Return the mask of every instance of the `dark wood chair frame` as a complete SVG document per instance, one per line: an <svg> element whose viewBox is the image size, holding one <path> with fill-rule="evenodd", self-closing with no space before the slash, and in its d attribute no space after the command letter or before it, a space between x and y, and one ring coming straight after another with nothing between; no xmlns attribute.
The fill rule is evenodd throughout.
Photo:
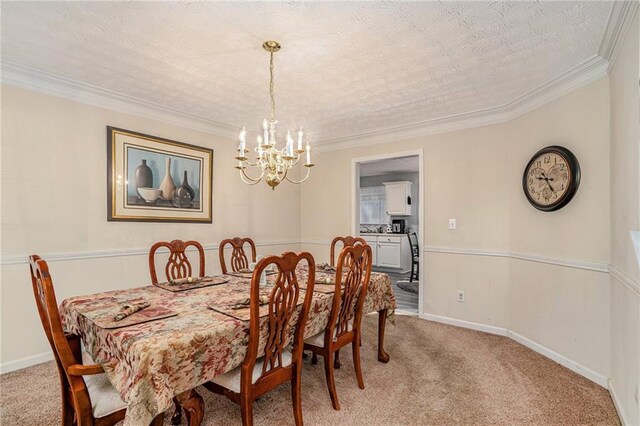
<svg viewBox="0 0 640 426"><path fill-rule="evenodd" d="M328 323L324 333L324 347L319 347L308 343L304 343L304 349L311 350L315 356L319 355L323 357L326 380L334 410L340 410L335 384L333 356L335 354L337 364L339 349L349 344L352 344L353 360L359 389L364 389L364 382L362 373L360 357L361 325L364 301L371 275L372 261L372 253L370 245L365 245L346 246L342 251L338 260L333 304ZM352 320L351 330L349 330L349 324Z"/></svg>
<svg viewBox="0 0 640 426"><path fill-rule="evenodd" d="M240 394L211 381L203 385L212 392L226 396L241 407L242 425L247 426L253 425L253 401L262 395L290 380L295 422L297 426L301 426L303 422L301 399L301 373L304 338L303 334L312 299L315 280L315 261L309 252L298 253L288 252L280 256L270 256L263 259L257 264L251 281L249 334L247 354L241 367ZM262 328L267 327L267 336L261 377L252 384L252 374L259 355L258 348L261 335L261 320L259 312L260 276L265 269L272 264L277 265L278 273L269 298L269 315L264 319ZM296 267L300 262L307 260L309 271L307 287L294 332L291 365L282 366L283 352L290 342L291 320L297 310L297 302L301 292L296 275Z"/></svg>
<svg viewBox="0 0 640 426"><path fill-rule="evenodd" d="M234 237L234 238L222 240L219 247L219 257L221 269L223 274L227 274L228 270L225 260L224 252L225 246L230 244L233 249L230 261L231 271L235 272L249 268L249 261L244 250L244 245L249 244L251 251L251 262L256 262L256 246L254 242L251 238L246 238Z"/></svg>
<svg viewBox="0 0 640 426"><path fill-rule="evenodd" d="M154 244L150 249L148 256L148 261L152 284L158 284L158 280L155 263L155 257L157 250L163 247L167 248L170 254L164 269L166 280L185 278L192 276L193 269L186 252L187 248L192 246L196 248L198 252L199 266L199 272L198 277L205 277L205 254L204 249L200 243L194 240L184 241L176 239L170 242L161 241ZM182 416L182 408L186 408L185 409L189 423L193 421L197 422L199 417L203 415L197 411L200 396L194 391L187 395L187 393L181 394L174 398L175 410L171 422L174 426L180 424Z"/></svg>
<svg viewBox="0 0 640 426"><path fill-rule="evenodd" d="M204 249L200 243L192 240L188 241L176 240L169 242L160 241L154 244L150 249L148 257L148 261L152 284L157 284L159 281L157 275L155 264L155 255L157 250L162 247L169 249L170 254L164 269L166 280L170 280L182 278L186 278L192 276L192 266L185 252L188 247L192 246L197 249L199 258L199 277L205 276L205 256Z"/></svg>
<svg viewBox="0 0 640 426"><path fill-rule="evenodd" d="M335 267L335 248L338 242L342 242L344 248L348 246L352 246L358 243L363 244L367 244L365 240L360 237L347 236L343 237L339 236L333 239L331 243L330 254L330 265Z"/></svg>
<svg viewBox="0 0 640 426"><path fill-rule="evenodd" d="M86 425L101 426L113 425L125 418L126 409L122 409L102 418L94 418L91 401L83 376L100 374L104 373L103 367L97 364L91 365L83 365L80 340L79 336L64 333L59 313L52 280L49 272L47 263L37 255L30 255L29 260L32 284L38 312L47 338L51 346L59 374L62 399L62 426L68 426L75 425L82 426ZM158 426L163 424L163 414L159 414L153 421L151 425Z"/></svg>
<svg viewBox="0 0 640 426"><path fill-rule="evenodd" d="M409 240L410 250L412 258L411 259L411 267L410 282L413 282L414 279L419 280L419 266L420 262L419 253L419 248L417 236L414 232L406 235ZM413 240L412 241L412 236L415 238L415 244Z"/></svg>

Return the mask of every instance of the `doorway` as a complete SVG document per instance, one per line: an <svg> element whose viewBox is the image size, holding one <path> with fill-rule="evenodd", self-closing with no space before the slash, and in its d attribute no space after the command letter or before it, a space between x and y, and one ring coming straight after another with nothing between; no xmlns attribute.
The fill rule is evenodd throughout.
<svg viewBox="0 0 640 426"><path fill-rule="evenodd" d="M373 270L386 273L390 276L399 312L418 316L423 310L423 224L423 169L422 150L415 151L358 158L352 160L352 234L362 236L372 248L374 260Z"/></svg>

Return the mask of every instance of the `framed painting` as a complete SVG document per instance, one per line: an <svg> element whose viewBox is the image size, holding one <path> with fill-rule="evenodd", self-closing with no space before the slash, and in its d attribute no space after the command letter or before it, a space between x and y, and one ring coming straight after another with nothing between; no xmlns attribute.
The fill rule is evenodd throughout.
<svg viewBox="0 0 640 426"><path fill-rule="evenodd" d="M213 149L205 148L108 126L107 131L107 189L108 221L196 222L212 223L212 181Z"/></svg>

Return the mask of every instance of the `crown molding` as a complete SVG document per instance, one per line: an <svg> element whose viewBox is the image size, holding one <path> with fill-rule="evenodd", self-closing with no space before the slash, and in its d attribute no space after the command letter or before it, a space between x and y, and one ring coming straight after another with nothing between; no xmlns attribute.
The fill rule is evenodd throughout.
<svg viewBox="0 0 640 426"><path fill-rule="evenodd" d="M639 7L639 2L635 1L618 1L614 2L608 22L604 32L602 42L598 54L608 62L608 73L613 67L621 45L624 40L635 14Z"/></svg>
<svg viewBox="0 0 640 426"><path fill-rule="evenodd" d="M507 122L555 100L606 76L614 64L619 48L638 9L638 1L616 1L613 5L598 54L563 74L503 105L428 120L405 126L392 127L328 140L316 141L317 151L330 151L380 143L403 140L434 134L438 134ZM201 116L99 87L6 61L0 61L1 83L116 111L143 117L198 131L204 132L234 140L237 132L237 127Z"/></svg>
<svg viewBox="0 0 640 426"><path fill-rule="evenodd" d="M612 68L621 45L639 6L637 1L616 1L613 5L598 54L572 69L504 105L434 119L399 127L390 128L318 142L317 151L330 151L350 148L443 133L508 122L606 76Z"/></svg>
<svg viewBox="0 0 640 426"><path fill-rule="evenodd" d="M150 119L171 124L189 129L208 133L230 139L235 139L237 135L237 128L233 126L160 104L82 82L6 61L0 61L1 82L5 84L106 109Z"/></svg>
<svg viewBox="0 0 640 426"><path fill-rule="evenodd" d="M439 134L508 122L533 110L558 99L607 76L608 62L601 57L596 55L563 74L532 90L504 105L433 119L405 126L382 129L370 132L324 141L318 141L316 151L323 152L344 149L393 141L405 140L428 135Z"/></svg>

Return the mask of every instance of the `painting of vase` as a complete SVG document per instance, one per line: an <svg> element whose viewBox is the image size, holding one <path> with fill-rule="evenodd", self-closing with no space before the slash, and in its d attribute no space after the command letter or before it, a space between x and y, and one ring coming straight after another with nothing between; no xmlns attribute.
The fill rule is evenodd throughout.
<svg viewBox="0 0 640 426"><path fill-rule="evenodd" d="M161 183L159 188L162 192L161 196L163 200L171 201L173 200L174 192L176 187L170 173L171 167L171 158L167 157L165 160L165 175Z"/></svg>
<svg viewBox="0 0 640 426"><path fill-rule="evenodd" d="M212 183L213 153L211 149L169 140L116 128L108 127L108 220L125 221L188 222L212 223Z"/></svg>
<svg viewBox="0 0 640 426"><path fill-rule="evenodd" d="M136 191L139 197L143 198L140 193L139 188L151 188L153 185L153 175L152 171L148 165L146 159L142 159L140 165L136 169L135 173Z"/></svg>

